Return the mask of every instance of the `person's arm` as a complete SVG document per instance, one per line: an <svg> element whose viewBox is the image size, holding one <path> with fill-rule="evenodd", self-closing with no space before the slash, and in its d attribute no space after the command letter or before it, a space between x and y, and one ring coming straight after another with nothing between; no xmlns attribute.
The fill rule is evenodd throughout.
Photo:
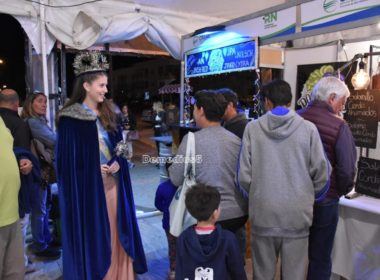
<svg viewBox="0 0 380 280"><path fill-rule="evenodd" d="M356 163L357 157L355 143L350 129L346 123L341 127L335 147L336 163L335 170L337 187L341 196L351 191L354 185L354 179L356 172Z"/></svg>
<svg viewBox="0 0 380 280"><path fill-rule="evenodd" d="M186 152L187 143L188 135L185 135L179 147L176 155L173 159L173 163L169 168L169 174L171 182L176 186L181 186L184 180L184 171L185 163L184 163Z"/></svg>
<svg viewBox="0 0 380 280"><path fill-rule="evenodd" d="M30 151L31 140L30 131L29 127L27 123L22 121L19 126L15 129L13 137L14 137L14 146L19 147L21 147L29 151Z"/></svg>
<svg viewBox="0 0 380 280"><path fill-rule="evenodd" d="M35 138L39 140L48 147L54 149L56 140L56 135L51 129L48 125L41 120L36 118L32 118L28 119L28 121L33 138Z"/></svg>
<svg viewBox="0 0 380 280"><path fill-rule="evenodd" d="M316 201L321 201L326 195L329 189L330 185L331 166L329 162L325 153L323 145L319 134L317 129L314 124L312 128L311 139L310 162L309 173L314 185L315 197Z"/></svg>
<svg viewBox="0 0 380 280"><path fill-rule="evenodd" d="M162 212L163 212L162 197L161 192L162 194L162 182L158 187L156 191L155 197L155 201L154 204L157 209Z"/></svg>
<svg viewBox="0 0 380 280"><path fill-rule="evenodd" d="M252 125L248 124L244 132L242 142L237 170L237 180L238 186L239 186L249 193L250 186L251 182L252 171L251 160L251 149L250 145L251 141L249 131L251 126Z"/></svg>

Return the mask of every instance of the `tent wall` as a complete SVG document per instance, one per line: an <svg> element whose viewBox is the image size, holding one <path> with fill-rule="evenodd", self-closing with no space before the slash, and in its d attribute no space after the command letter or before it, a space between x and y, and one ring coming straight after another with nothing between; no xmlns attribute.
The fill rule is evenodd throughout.
<svg viewBox="0 0 380 280"><path fill-rule="evenodd" d="M304 49L287 49L285 52L284 78L291 86L293 95L292 103L292 107L295 108L295 96L297 80L297 65L306 64L312 64L329 62L333 62L337 61L337 46L327 46L314 48Z"/></svg>
<svg viewBox="0 0 380 280"><path fill-rule="evenodd" d="M369 46L372 45L380 46L380 40L375 40L371 41L365 41L353 43L349 43L345 45L345 51L338 43L331 46L327 46L303 49L288 49L285 51L284 78L291 86L293 93L295 96L297 76L297 65L336 62L349 60L354 57L355 54L369 52ZM377 62L376 56L372 64L372 69L377 69ZM295 98L292 99L292 107L295 108Z"/></svg>

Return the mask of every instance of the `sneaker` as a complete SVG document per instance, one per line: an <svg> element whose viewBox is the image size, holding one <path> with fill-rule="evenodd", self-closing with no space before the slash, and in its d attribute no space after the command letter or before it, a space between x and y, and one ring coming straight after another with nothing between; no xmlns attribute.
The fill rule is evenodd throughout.
<svg viewBox="0 0 380 280"><path fill-rule="evenodd" d="M33 273L33 272L37 271L37 269L35 265L32 261L28 260L28 263L25 268L25 274Z"/></svg>
<svg viewBox="0 0 380 280"><path fill-rule="evenodd" d="M47 247L47 248L41 251L33 253L38 257L41 258L48 260L55 260L60 258L61 254L62 253L58 250L50 247Z"/></svg>

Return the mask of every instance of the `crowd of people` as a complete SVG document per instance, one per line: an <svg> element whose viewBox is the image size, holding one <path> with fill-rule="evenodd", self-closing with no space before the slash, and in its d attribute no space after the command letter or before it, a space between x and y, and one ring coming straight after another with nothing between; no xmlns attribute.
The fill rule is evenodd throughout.
<svg viewBox="0 0 380 280"><path fill-rule="evenodd" d="M184 161L176 160L186 156L188 134L183 138L171 166L167 165L170 178L157 188L155 206L163 212L163 225L168 241L170 265L168 279L246 279L245 266L246 247L251 246L254 279L274 279L277 261L281 255L281 279L331 279L331 254L338 218L338 198L352 189L355 174L356 152L354 141L348 125L340 116L350 92L346 85L336 77L324 77L314 87L310 104L304 109L296 112L290 108L292 96L289 84L282 80L273 80L262 88L267 113L256 120L250 121L237 111L238 95L229 88L196 91L193 115L199 130L194 133L196 156L202 159L194 165L196 185L187 190L185 202L187 210L197 220L196 224L184 230L178 238L170 234L169 205L178 187L183 184L186 172ZM32 94L25 100L21 117L17 113L19 102L17 92L9 89L0 92L0 146L2 150L0 161L0 279L23 279L26 271L33 271L33 265L26 255L26 228L30 225L33 241L29 248L38 257L56 259L63 255L63 279L135 279L135 273L145 273L148 269L137 221L129 171L132 149L129 136L136 128L136 120L125 104L118 117L112 103L106 98L108 78L106 73L108 65L100 53L82 52L75 58L74 66L76 77L70 100L56 116L56 134L47 123L46 114L47 99L43 93ZM49 228L50 213L54 211L54 191L51 186L56 182L59 190L59 215L52 217L56 224L52 233ZM164 115L160 106L156 105L155 128L162 130ZM247 243L246 226L248 220L250 224L250 244Z"/></svg>
<svg viewBox="0 0 380 280"><path fill-rule="evenodd" d="M348 88L340 79L333 77L324 77L315 85L310 104L304 109L296 112L290 108L292 97L291 89L288 83L282 80L273 80L263 87L266 113L256 120L249 122L236 109L236 94L227 89L201 91L196 93L193 115L200 130L194 133L196 157L201 157L201 162L195 162L196 183L216 189L221 195L219 218L200 219L189 205L187 210L198 219L197 225L185 231L177 240L176 265L189 264L186 268L175 268L175 279L191 279L201 271L206 275L219 275L223 270L213 259L203 258L201 254L210 254L224 245L214 238L213 243L208 239L204 240L201 223L206 220L233 233L242 256L240 265L244 265L245 247L245 235L244 226L248 216L250 224L253 279L274 279L278 260L281 255L281 279L314 279L325 280L330 279L332 266L331 254L338 218L338 198L353 189L355 172L356 150L353 137L347 124L342 118L345 103L350 94ZM187 136L185 136L180 145L177 154L169 171L171 181L177 186L181 185L184 179L184 164L179 159L186 155ZM233 254L225 249L213 258L224 259L227 266L226 279L238 279L234 271L239 265L235 263L229 267L229 259ZM219 227L212 227L206 232L211 236ZM184 252L190 249L198 253Z"/></svg>

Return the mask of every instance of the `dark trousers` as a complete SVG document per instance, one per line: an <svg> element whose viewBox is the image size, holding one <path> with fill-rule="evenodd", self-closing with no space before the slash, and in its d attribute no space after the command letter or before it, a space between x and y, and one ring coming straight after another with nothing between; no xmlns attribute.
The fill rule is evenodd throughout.
<svg viewBox="0 0 380 280"><path fill-rule="evenodd" d="M338 199L314 205L313 222L311 229L310 227L309 246L309 263L307 280L330 280L332 265L331 256L334 239L338 221L338 206L339 200Z"/></svg>
<svg viewBox="0 0 380 280"><path fill-rule="evenodd" d="M176 245L177 237L173 236L174 235L170 234L169 230L165 230L166 235L168 243L168 249L169 263L170 271L175 271L176 261Z"/></svg>
<svg viewBox="0 0 380 280"><path fill-rule="evenodd" d="M45 250L48 246L48 245L51 240L51 234L49 230L49 223L48 225L50 205L46 202L49 200L48 190L51 186L41 186L38 192L35 196L32 201L31 220L31 231L33 239L33 243L32 247L35 252L39 252Z"/></svg>

